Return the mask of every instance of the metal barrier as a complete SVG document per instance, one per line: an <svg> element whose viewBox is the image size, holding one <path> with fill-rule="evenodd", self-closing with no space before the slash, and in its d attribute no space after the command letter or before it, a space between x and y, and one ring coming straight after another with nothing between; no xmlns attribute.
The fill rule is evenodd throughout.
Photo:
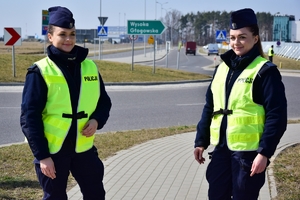
<svg viewBox="0 0 300 200"><path fill-rule="evenodd" d="M263 51L267 54L270 47L273 45L273 49L275 54L276 55L287 58L292 59L296 59L294 60L299 61L300 59L300 43L291 43L281 42L281 44L279 46L275 43L277 42L262 42Z"/></svg>
<svg viewBox="0 0 300 200"><path fill-rule="evenodd" d="M300 43L291 43L281 42L278 46L276 41L272 41L270 42L262 42L262 46L263 50L266 54L267 56L269 48L273 45L273 48L275 55L287 58L297 60L295 61L300 61ZM230 49L230 45L224 46L220 44L220 48L225 49Z"/></svg>

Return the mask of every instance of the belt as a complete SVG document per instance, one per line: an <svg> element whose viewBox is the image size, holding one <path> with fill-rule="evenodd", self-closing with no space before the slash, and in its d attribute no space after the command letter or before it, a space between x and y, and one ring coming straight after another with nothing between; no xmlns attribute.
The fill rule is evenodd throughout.
<svg viewBox="0 0 300 200"><path fill-rule="evenodd" d="M213 112L212 117L215 115L221 114L226 115L232 114L234 112L232 110L224 109L220 108L220 110Z"/></svg>
<svg viewBox="0 0 300 200"><path fill-rule="evenodd" d="M63 113L62 116L64 118L71 118L77 120L77 119L88 118L88 114L83 111L81 111L75 114L69 114Z"/></svg>

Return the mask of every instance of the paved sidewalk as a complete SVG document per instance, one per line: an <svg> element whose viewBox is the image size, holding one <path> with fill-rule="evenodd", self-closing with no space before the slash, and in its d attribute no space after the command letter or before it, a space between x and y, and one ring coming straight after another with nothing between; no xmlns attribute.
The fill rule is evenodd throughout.
<svg viewBox="0 0 300 200"><path fill-rule="evenodd" d="M200 165L193 159L193 143L195 136L195 132L191 132L149 141L126 150L118 152L116 155L104 161L105 168L104 183L105 189L107 193L105 197L109 200L161 200L165 199L172 200L206 200L207 196L208 184L205 177L205 172L209 161L207 152L213 150L212 146L209 147L205 155L206 161L204 165ZM275 155L288 146L300 142L298 131L300 128L300 124L290 124L279 145ZM273 170L268 170L266 182L260 193L259 200L269 200L276 195L276 190L271 172ZM76 186L68 192L69 200L81 200L82 196L78 186Z"/></svg>
<svg viewBox="0 0 300 200"><path fill-rule="evenodd" d="M145 143L117 153L116 155L104 161L105 168L104 183L106 193L106 199L111 200L164 200L206 200L207 196L208 184L205 177L205 172L209 161L207 152L212 151L213 147L211 145L205 152L206 161L204 165L200 165L194 160L193 153L193 145L195 136L195 132L191 132L149 141ZM282 150L290 145L300 142L298 131L300 128L300 124L289 124L287 130L282 139L274 156L271 160ZM269 200L277 195L274 179L272 175L272 163L268 168L266 175L266 182L260 193L259 200ZM81 200L82 196L78 184L68 192L69 200ZM148 56L138 55L134 57L134 62L149 61L153 60L153 54L148 53ZM131 63L133 58L124 58L112 59L113 61ZM162 59L166 52L163 50L156 53L156 59ZM289 71L282 70L282 73L290 74ZM207 57L211 58L213 64L213 57Z"/></svg>

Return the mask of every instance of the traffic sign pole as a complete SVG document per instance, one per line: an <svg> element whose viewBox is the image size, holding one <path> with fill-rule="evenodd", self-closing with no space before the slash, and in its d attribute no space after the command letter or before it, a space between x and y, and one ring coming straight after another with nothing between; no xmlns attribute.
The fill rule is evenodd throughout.
<svg viewBox="0 0 300 200"><path fill-rule="evenodd" d="M46 46L47 34L48 30L49 18L49 14L48 10L42 10L42 35L44 35L44 54L46 54Z"/></svg>
<svg viewBox="0 0 300 200"><path fill-rule="evenodd" d="M108 18L109 17L102 17L101 14L101 8L100 10L100 17L98 17L99 21L100 21L100 25L103 27ZM101 45L102 47L101 42L101 37L99 34L99 60L101 60L101 55L102 49Z"/></svg>
<svg viewBox="0 0 300 200"><path fill-rule="evenodd" d="M16 77L16 72L15 74L16 69L15 64L15 50L14 46L16 45L20 46L22 42L21 41L21 28L11 28L6 27L5 29L4 27L4 44L7 46L12 46L12 65L13 77Z"/></svg>
<svg viewBox="0 0 300 200"><path fill-rule="evenodd" d="M155 73L155 65L156 47L156 35L160 35L165 31L166 27L160 20L127 20L127 34L132 35L154 35L154 52L153 69L153 73Z"/></svg>
<svg viewBox="0 0 300 200"><path fill-rule="evenodd" d="M135 38L134 40L134 35L131 37L133 38L132 41L132 60L131 71L135 70L134 69L134 44Z"/></svg>
<svg viewBox="0 0 300 200"><path fill-rule="evenodd" d="M155 74L155 67L156 53L156 35L154 35L154 46L153 44L154 48L154 52L153 50L154 54L153 65L153 72L151 73Z"/></svg>

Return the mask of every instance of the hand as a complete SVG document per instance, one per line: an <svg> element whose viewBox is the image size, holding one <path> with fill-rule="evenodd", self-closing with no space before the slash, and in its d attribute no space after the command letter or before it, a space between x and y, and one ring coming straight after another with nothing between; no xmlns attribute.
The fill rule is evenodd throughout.
<svg viewBox="0 0 300 200"><path fill-rule="evenodd" d="M251 169L251 173L250 176L254 176L256 174L261 173L266 169L267 165L268 158L260 154L258 154L255 158L252 165Z"/></svg>
<svg viewBox="0 0 300 200"><path fill-rule="evenodd" d="M41 160L40 161L40 167L43 174L48 177L52 179L56 178L56 173L54 163L51 157L48 157L48 158Z"/></svg>
<svg viewBox="0 0 300 200"><path fill-rule="evenodd" d="M89 137L93 135L94 135L94 134L96 131L98 126L98 122L94 119L92 119L88 121L83 128L81 132L82 134L83 135L87 137Z"/></svg>
<svg viewBox="0 0 300 200"><path fill-rule="evenodd" d="M198 163L200 164L204 164L205 158L203 158L203 153L205 149L203 148L205 147L196 147L194 151L194 156Z"/></svg>

